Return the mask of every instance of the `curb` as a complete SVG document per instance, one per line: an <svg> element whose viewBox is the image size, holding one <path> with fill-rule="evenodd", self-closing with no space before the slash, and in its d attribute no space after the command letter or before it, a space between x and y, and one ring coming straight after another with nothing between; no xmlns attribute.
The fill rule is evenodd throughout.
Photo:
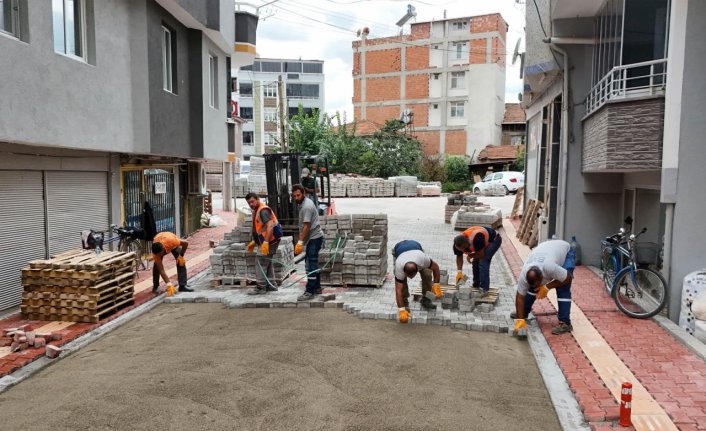
<svg viewBox="0 0 706 431"><path fill-rule="evenodd" d="M18 370L10 374L0 378L0 394L28 378L47 367L69 356L83 347L89 344L135 318L144 314L163 302L166 296L165 294L161 294L103 325L63 345L61 355L54 359L49 359L45 355Z"/></svg>

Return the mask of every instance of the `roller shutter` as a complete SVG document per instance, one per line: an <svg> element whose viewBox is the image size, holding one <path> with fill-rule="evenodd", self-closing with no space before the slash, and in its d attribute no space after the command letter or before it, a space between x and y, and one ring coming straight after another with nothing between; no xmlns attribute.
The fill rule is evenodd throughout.
<svg viewBox="0 0 706 431"><path fill-rule="evenodd" d="M20 304L22 291L21 280L21 269L31 260L44 258L46 253L45 236L45 213L43 197L43 182L42 171L0 171L0 310L11 308Z"/></svg>

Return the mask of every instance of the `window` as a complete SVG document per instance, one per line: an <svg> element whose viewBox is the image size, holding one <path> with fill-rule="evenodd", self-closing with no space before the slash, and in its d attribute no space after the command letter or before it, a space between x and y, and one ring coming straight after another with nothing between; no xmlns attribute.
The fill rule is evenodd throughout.
<svg viewBox="0 0 706 431"><path fill-rule="evenodd" d="M237 92L238 90L238 86L237 79L236 77L232 77L231 80L231 92Z"/></svg>
<svg viewBox="0 0 706 431"><path fill-rule="evenodd" d="M284 63L285 67L285 72L300 73L302 72L302 63L300 62L286 62Z"/></svg>
<svg viewBox="0 0 706 431"><path fill-rule="evenodd" d="M276 73L282 72L281 62L274 62L262 61L264 62L260 62L260 67L262 72L278 72Z"/></svg>
<svg viewBox="0 0 706 431"><path fill-rule="evenodd" d="M253 108L251 107L240 107L240 117L244 119L249 119L249 120L253 119Z"/></svg>
<svg viewBox="0 0 706 431"><path fill-rule="evenodd" d="M264 97L277 97L277 86L276 82L271 84L267 84L264 88Z"/></svg>
<svg viewBox="0 0 706 431"><path fill-rule="evenodd" d="M493 180L501 180L503 176L503 174L501 173L496 173L495 175L494 173Z"/></svg>
<svg viewBox="0 0 706 431"><path fill-rule="evenodd" d="M466 21L456 21L451 23L452 27L452 30L455 31L466 30L468 25L468 22Z"/></svg>
<svg viewBox="0 0 706 431"><path fill-rule="evenodd" d="M451 88L454 89L464 89L465 87L465 72L451 72Z"/></svg>
<svg viewBox="0 0 706 431"><path fill-rule="evenodd" d="M276 122L277 120L277 109L275 108L265 108L263 113L264 121L267 122Z"/></svg>
<svg viewBox="0 0 706 431"><path fill-rule="evenodd" d="M53 27L54 39L54 48L56 52L80 58L85 60L85 17L84 0L52 0Z"/></svg>
<svg viewBox="0 0 706 431"><path fill-rule="evenodd" d="M19 38L20 34L19 27L20 21L18 0L0 0L0 32L12 35L13 36Z"/></svg>
<svg viewBox="0 0 706 431"><path fill-rule="evenodd" d="M218 58L213 55L209 55L209 96L209 104L211 108L218 109Z"/></svg>
<svg viewBox="0 0 706 431"><path fill-rule="evenodd" d="M450 102L450 117L453 118L464 118L464 102Z"/></svg>
<svg viewBox="0 0 706 431"><path fill-rule="evenodd" d="M162 25L162 57L163 79L163 90L176 94L175 87L175 62L173 61L175 49L175 35L172 30Z"/></svg>
<svg viewBox="0 0 706 431"><path fill-rule="evenodd" d="M253 93L253 84L251 83L242 83L242 81L239 85L239 92L241 97L252 97Z"/></svg>
<svg viewBox="0 0 706 431"><path fill-rule="evenodd" d="M315 99L319 98L319 84L288 84L286 89L286 93L287 97L297 99Z"/></svg>
<svg viewBox="0 0 706 431"><path fill-rule="evenodd" d="M454 52L455 58L456 60L463 59L466 45L466 44L462 42L460 43L456 43L454 44L455 50L455 54Z"/></svg>
<svg viewBox="0 0 706 431"><path fill-rule="evenodd" d="M433 104L433 109L438 109L438 104Z"/></svg>
<svg viewBox="0 0 706 431"><path fill-rule="evenodd" d="M270 133L264 133L263 137L264 145L276 145L277 143L276 136Z"/></svg>
<svg viewBox="0 0 706 431"><path fill-rule="evenodd" d="M299 114L299 107L289 107L288 110L288 115L290 119L294 116ZM307 107L302 107L302 115L305 116L312 116L313 114L313 108Z"/></svg>
<svg viewBox="0 0 706 431"><path fill-rule="evenodd" d="M246 145L250 145L250 146L254 145L254 132L252 131L243 131L243 144Z"/></svg>
<svg viewBox="0 0 706 431"><path fill-rule="evenodd" d="M287 74L287 80L299 80L299 74Z"/></svg>
<svg viewBox="0 0 706 431"><path fill-rule="evenodd" d="M434 76L434 80L438 80L440 76L440 74L438 73L434 73L433 76Z"/></svg>
<svg viewBox="0 0 706 431"><path fill-rule="evenodd" d="M320 63L303 63L303 73L316 73L320 74L323 73L323 65Z"/></svg>

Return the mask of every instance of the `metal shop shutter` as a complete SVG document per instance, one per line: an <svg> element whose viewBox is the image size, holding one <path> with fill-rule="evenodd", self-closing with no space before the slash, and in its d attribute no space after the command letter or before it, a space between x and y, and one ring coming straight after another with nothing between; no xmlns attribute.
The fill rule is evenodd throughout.
<svg viewBox="0 0 706 431"><path fill-rule="evenodd" d="M21 280L21 269L31 260L44 258L46 253L45 236L45 215L44 208L42 171L0 171L0 311L20 304L22 291Z"/></svg>
<svg viewBox="0 0 706 431"><path fill-rule="evenodd" d="M52 171L46 171L47 223L49 254L53 255L67 250L81 248L81 231L90 229L99 230L106 230L109 226L109 196L106 172Z"/></svg>

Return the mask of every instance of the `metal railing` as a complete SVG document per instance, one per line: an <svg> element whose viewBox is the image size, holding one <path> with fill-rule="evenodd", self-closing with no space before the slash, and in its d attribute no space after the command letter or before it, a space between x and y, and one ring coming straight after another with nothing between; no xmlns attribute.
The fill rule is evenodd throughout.
<svg viewBox="0 0 706 431"><path fill-rule="evenodd" d="M587 116L609 101L655 95L663 95L665 91L667 78L667 59L660 59L651 61L619 66L615 67L602 78L591 90L586 99Z"/></svg>

